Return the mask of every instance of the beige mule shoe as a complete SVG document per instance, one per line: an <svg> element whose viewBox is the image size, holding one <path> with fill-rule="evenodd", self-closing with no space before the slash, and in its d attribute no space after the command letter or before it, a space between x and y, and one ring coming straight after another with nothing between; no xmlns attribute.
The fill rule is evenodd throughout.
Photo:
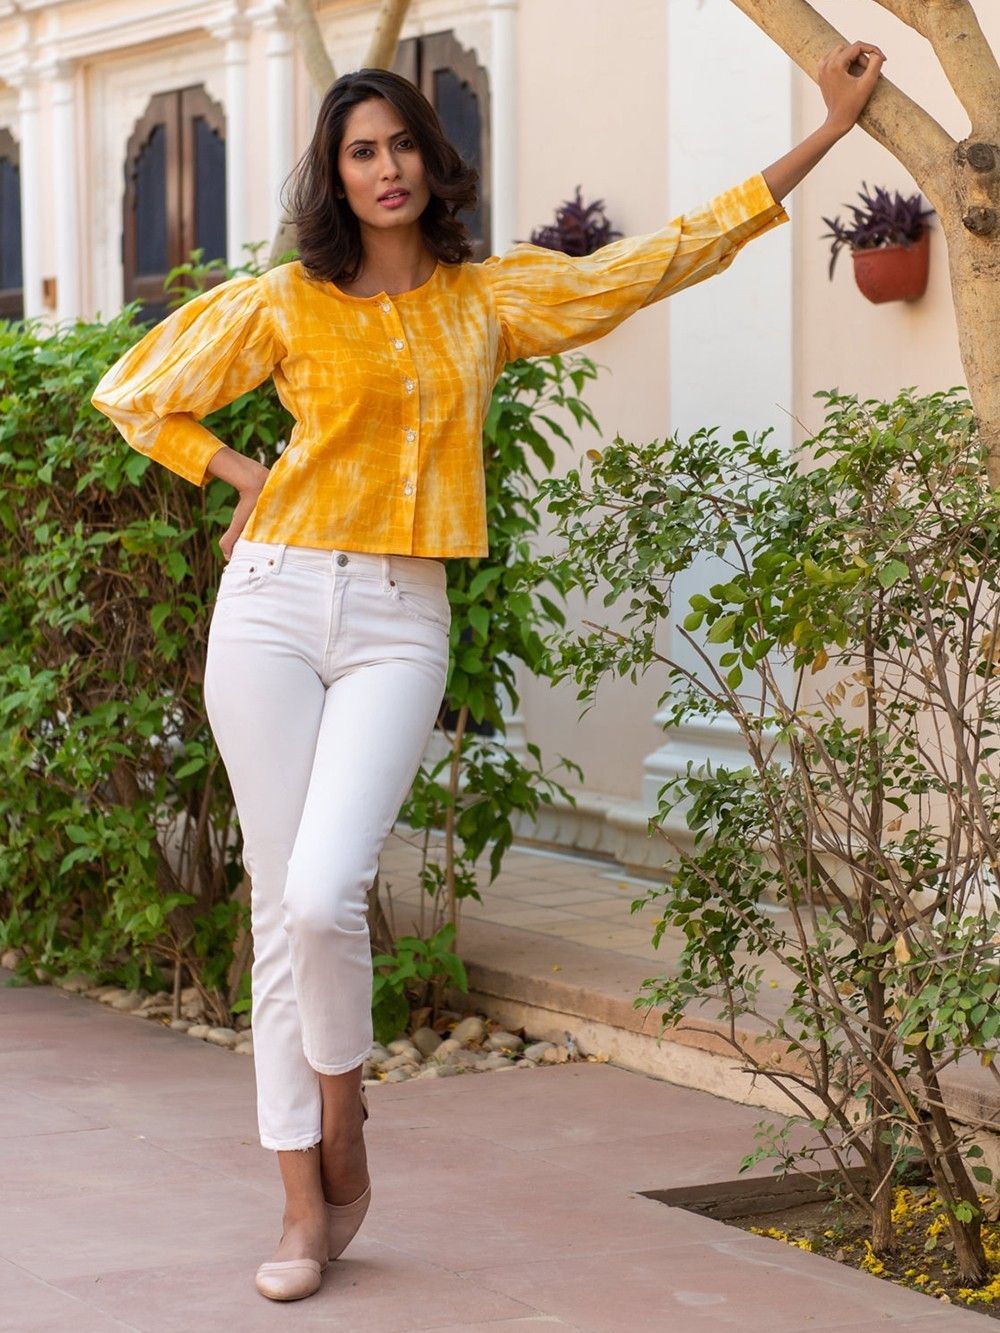
<svg viewBox="0 0 1000 1333"><path fill-rule="evenodd" d="M319 1289L327 1263L308 1258L292 1260L264 1262L257 1270L255 1284L259 1293L273 1301L290 1301L304 1298L313 1294Z"/></svg>
<svg viewBox="0 0 1000 1333"><path fill-rule="evenodd" d="M335 1260L342 1253L359 1229L367 1212L371 1199L371 1181L356 1200L344 1205L326 1204L329 1240L329 1260ZM363 1112L363 1122L370 1115L365 1091L362 1087L360 1094Z"/></svg>

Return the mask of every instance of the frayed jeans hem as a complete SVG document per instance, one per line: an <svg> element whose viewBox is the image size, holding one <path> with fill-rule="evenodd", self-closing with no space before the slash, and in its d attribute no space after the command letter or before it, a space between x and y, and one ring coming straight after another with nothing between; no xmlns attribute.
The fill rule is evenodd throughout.
<svg viewBox="0 0 1000 1333"><path fill-rule="evenodd" d="M307 1061L313 1070L321 1074L332 1075L337 1075L351 1071L364 1063L367 1053L367 1049L363 1054L347 1062L329 1065L317 1062L306 1053Z"/></svg>
<svg viewBox="0 0 1000 1333"><path fill-rule="evenodd" d="M298 1141L290 1143L280 1143L260 1137L261 1146L272 1151L305 1151L321 1143L321 1134L311 1138L309 1142Z"/></svg>

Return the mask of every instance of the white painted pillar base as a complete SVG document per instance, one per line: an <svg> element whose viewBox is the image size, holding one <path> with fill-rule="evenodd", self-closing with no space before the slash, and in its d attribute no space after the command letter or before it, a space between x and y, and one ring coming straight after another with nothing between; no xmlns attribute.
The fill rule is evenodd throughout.
<svg viewBox="0 0 1000 1333"><path fill-rule="evenodd" d="M502 254L515 243L517 228L518 131L517 108L517 27L519 0L489 0L491 29L490 38L490 106L492 203L491 208L491 249L496 254ZM514 713L504 711L505 747L522 761L527 759L527 739L525 719L519 710ZM518 679L523 670L512 662Z"/></svg>
<svg viewBox="0 0 1000 1333"><path fill-rule="evenodd" d="M294 163L293 83L294 77L294 36L283 3L273 3L263 13L262 20L267 36L266 54L267 62L268 152L267 169L268 173L269 227L270 237L276 234L284 215L281 199L281 189Z"/></svg>
<svg viewBox="0 0 1000 1333"><path fill-rule="evenodd" d="M518 125L517 120L517 38L518 0L490 0L492 57L491 64L491 156L492 194L491 239L493 252L501 255L515 243L517 230Z"/></svg>
<svg viewBox="0 0 1000 1333"><path fill-rule="evenodd" d="M59 182L59 205L55 212L56 270L56 315L58 321L75 320L81 313L80 279L78 178L77 165L75 74L71 62L58 61L45 72L52 80L53 175Z"/></svg>
<svg viewBox="0 0 1000 1333"><path fill-rule="evenodd" d="M250 25L240 14L234 14L213 30L211 35L224 42L226 141L226 200L227 262L233 267L248 258L242 247L248 241L247 190L249 153L247 119L247 75Z"/></svg>
<svg viewBox="0 0 1000 1333"><path fill-rule="evenodd" d="M792 67L787 57L727 0L671 0L668 16L667 113L669 126L669 194L671 214L677 215L750 176L787 151L792 141ZM750 243L727 271L669 300L671 429L686 435L701 427L717 426L723 442L737 429L755 430L774 425L774 442L789 445L793 390L792 227L788 226ZM735 726L722 720L680 729L645 759L642 795L647 810L656 809L655 794L667 778L685 770L688 762L739 765L746 760ZM675 581L674 614L683 619L689 596L718 581L722 566L705 559ZM673 640L668 651L691 670L699 670L698 657L682 643Z"/></svg>

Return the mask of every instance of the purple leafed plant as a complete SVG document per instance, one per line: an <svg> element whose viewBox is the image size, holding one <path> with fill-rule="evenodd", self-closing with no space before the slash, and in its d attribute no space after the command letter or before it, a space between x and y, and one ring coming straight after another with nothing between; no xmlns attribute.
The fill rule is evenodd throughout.
<svg viewBox="0 0 1000 1333"><path fill-rule="evenodd" d="M611 241L620 237L622 233L612 229L611 224L604 214L604 200L599 200L584 206L580 186L576 186L575 200L566 201L557 209L555 223L535 229L530 236L531 243L573 256L583 256L592 253Z"/></svg>
<svg viewBox="0 0 1000 1333"><path fill-rule="evenodd" d="M839 217L821 219L831 230L820 239L832 239L829 275L832 279L837 256L842 248L847 247L851 250L877 248L892 245L908 245L918 240L925 229L925 219L933 215L934 210L922 208L923 201L920 192L906 199L897 190L892 197L887 190L877 186L871 194L866 182L859 194L863 207L855 205L843 205L851 210L852 220L844 225Z"/></svg>

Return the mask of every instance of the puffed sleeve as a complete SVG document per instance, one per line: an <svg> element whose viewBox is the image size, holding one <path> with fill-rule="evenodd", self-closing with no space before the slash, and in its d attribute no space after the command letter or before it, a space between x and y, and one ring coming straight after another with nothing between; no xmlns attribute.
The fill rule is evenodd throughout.
<svg viewBox="0 0 1000 1333"><path fill-rule="evenodd" d="M518 244L501 257L488 259L482 263L493 291L506 361L564 351L601 337L639 309L725 269L745 243L789 219L783 207L775 201L762 175L758 174L712 199L707 205L679 217L657 232L612 242L586 257L573 257L531 244Z"/></svg>
<svg viewBox="0 0 1000 1333"><path fill-rule="evenodd" d="M200 419L263 382L284 355L260 279L242 275L222 283L184 304L155 326L105 373L91 397L92 404L112 420L130 445L194 484L204 484L208 462L224 443L200 424Z"/></svg>

